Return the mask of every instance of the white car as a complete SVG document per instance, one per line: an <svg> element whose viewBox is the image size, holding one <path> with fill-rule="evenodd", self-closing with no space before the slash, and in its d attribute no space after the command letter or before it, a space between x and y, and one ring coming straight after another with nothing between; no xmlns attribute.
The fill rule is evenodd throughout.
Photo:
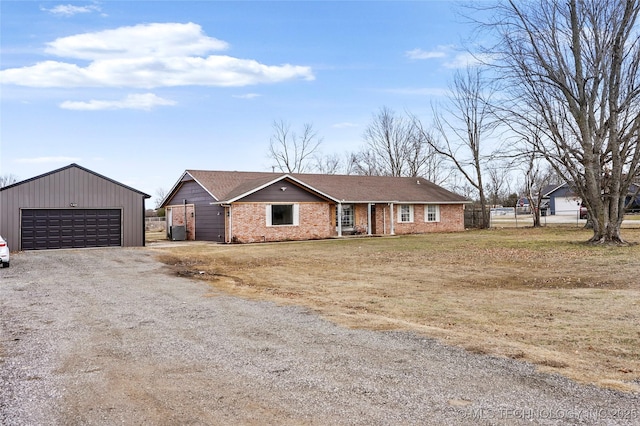
<svg viewBox="0 0 640 426"><path fill-rule="evenodd" d="M4 269L4 267L9 267L10 265L10 253L8 245L6 241L0 235L0 259L1 265Z"/></svg>

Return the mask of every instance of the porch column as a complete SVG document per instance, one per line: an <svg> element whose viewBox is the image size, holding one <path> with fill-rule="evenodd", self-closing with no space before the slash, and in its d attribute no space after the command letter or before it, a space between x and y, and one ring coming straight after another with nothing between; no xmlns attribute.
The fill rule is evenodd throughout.
<svg viewBox="0 0 640 426"><path fill-rule="evenodd" d="M337 224L338 237L342 237L342 211L342 204L338 202L337 207L337 212L336 216Z"/></svg>
<svg viewBox="0 0 640 426"><path fill-rule="evenodd" d="M367 235L371 235L372 233L372 226L371 222L372 216L371 211L372 207L372 203L370 203L368 204L367 215Z"/></svg>
<svg viewBox="0 0 640 426"><path fill-rule="evenodd" d="M394 221L395 223L394 216L394 203L389 203L390 209L390 235L395 235L395 230Z"/></svg>

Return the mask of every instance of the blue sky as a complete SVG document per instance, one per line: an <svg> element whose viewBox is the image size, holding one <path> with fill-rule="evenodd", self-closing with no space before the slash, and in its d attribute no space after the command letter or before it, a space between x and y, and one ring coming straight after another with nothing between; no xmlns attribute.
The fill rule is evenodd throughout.
<svg viewBox="0 0 640 426"><path fill-rule="evenodd" d="M272 164L267 155L274 120L289 122L293 131L310 122L323 140L322 154L341 154L361 148L363 131L381 106L401 113L407 110L428 121L432 103L442 97L455 70L470 61L461 46L470 29L456 13L457 4L449 1L329 1L237 2L207 1L115 1L85 2L10 1L0 1L0 175L12 174L23 180L74 162L154 196L158 188L170 189L185 169L270 171Z"/></svg>

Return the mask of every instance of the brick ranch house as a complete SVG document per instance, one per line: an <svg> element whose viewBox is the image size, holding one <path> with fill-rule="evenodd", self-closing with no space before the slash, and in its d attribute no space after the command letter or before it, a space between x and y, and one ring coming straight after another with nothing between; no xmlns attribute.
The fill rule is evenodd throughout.
<svg viewBox="0 0 640 426"><path fill-rule="evenodd" d="M464 205L469 202L463 197L421 178L373 176L270 173L260 172L186 170L161 203L165 209L168 238L176 240L180 239L244 243L274 241L322 239L352 234L385 235L464 231Z"/></svg>

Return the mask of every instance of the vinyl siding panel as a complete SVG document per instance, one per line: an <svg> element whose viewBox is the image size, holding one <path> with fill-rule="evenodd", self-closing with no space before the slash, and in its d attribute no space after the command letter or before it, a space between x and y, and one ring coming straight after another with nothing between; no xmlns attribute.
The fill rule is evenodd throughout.
<svg viewBox="0 0 640 426"><path fill-rule="evenodd" d="M206 241L218 241L223 242L225 229L224 217L224 208L218 205L210 205L215 201L213 197L196 182L193 180L185 180L166 204L169 206L177 206L182 205L186 199L188 204L193 204L195 208L195 239Z"/></svg>
<svg viewBox="0 0 640 426"><path fill-rule="evenodd" d="M288 202L321 202L326 200L305 189L301 188L295 184L288 181L281 181L268 186L237 201L240 202L265 202L269 203ZM280 188L286 188L284 191Z"/></svg>

